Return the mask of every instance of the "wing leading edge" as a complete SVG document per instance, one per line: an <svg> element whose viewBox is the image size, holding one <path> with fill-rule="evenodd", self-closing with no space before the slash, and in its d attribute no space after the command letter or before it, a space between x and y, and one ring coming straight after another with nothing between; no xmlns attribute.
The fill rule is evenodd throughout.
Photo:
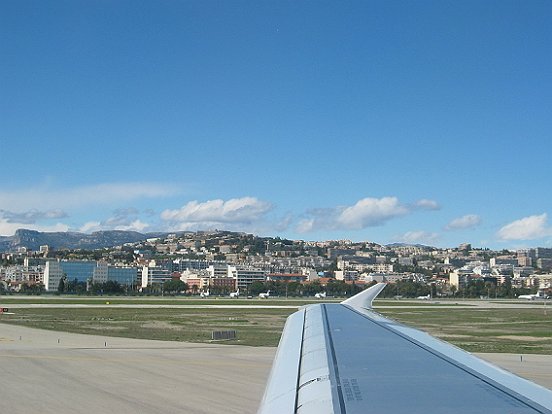
<svg viewBox="0 0 552 414"><path fill-rule="evenodd" d="M322 304L310 305L291 315L287 320L260 408L258 414L363 413L452 413L483 412L487 414L524 413L552 413L552 392L544 388L491 365L447 343L388 319L371 310L371 302L386 284L378 284L339 304Z"/></svg>

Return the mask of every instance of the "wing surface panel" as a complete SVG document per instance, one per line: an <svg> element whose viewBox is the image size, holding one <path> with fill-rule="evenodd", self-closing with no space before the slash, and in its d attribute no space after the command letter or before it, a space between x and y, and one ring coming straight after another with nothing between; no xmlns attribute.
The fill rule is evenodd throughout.
<svg viewBox="0 0 552 414"><path fill-rule="evenodd" d="M340 376L336 380L342 387L347 413L426 413L430 412L447 413L484 412L488 414L519 413L552 413L551 411L480 374L459 364L435 351L390 329L383 324L374 321L343 305L322 305L326 307L328 323Z"/></svg>
<svg viewBox="0 0 552 414"><path fill-rule="evenodd" d="M409 327L388 319L375 312L365 309L357 310L371 319L396 332L408 339L414 341L432 351L437 353L442 357L452 362L477 375L483 376L500 387L515 391L522 398L528 399L547 408L552 411L552 392L544 387L522 378L510 372L504 370L444 341L438 339L422 331Z"/></svg>

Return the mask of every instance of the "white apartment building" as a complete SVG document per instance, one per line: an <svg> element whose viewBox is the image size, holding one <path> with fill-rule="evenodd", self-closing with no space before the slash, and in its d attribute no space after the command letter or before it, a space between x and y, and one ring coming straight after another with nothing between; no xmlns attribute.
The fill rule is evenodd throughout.
<svg viewBox="0 0 552 414"><path fill-rule="evenodd" d="M43 280L44 286L46 291L57 291L60 281L64 274L63 270L59 261L47 261L45 265Z"/></svg>
<svg viewBox="0 0 552 414"><path fill-rule="evenodd" d="M372 265L371 270L376 273L390 273L394 272L394 265L392 264L381 263L381 264Z"/></svg>
<svg viewBox="0 0 552 414"><path fill-rule="evenodd" d="M154 284L161 284L172 279L170 271L166 269L159 266L143 266L142 272L141 287L144 288L150 286Z"/></svg>
<svg viewBox="0 0 552 414"><path fill-rule="evenodd" d="M540 290L552 288L552 274L534 274L530 276L525 280L525 285L529 287L536 287Z"/></svg>
<svg viewBox="0 0 552 414"><path fill-rule="evenodd" d="M266 278L266 272L260 269L255 268L251 267L239 266L228 266L228 271L227 276L236 279L236 284L238 288L244 290L248 289L251 284L256 281L264 282Z"/></svg>
<svg viewBox="0 0 552 414"><path fill-rule="evenodd" d="M356 281L359 280L359 272L355 270L339 270L334 272L336 280L352 281Z"/></svg>
<svg viewBox="0 0 552 414"><path fill-rule="evenodd" d="M96 263L96 268L94 269L92 279L94 283L106 283L108 280L108 262L99 261L97 262Z"/></svg>
<svg viewBox="0 0 552 414"><path fill-rule="evenodd" d="M407 273L381 272L373 272L361 275L360 280L364 281L368 283L373 282L382 282L395 283L398 281L408 279L412 277L412 274Z"/></svg>
<svg viewBox="0 0 552 414"><path fill-rule="evenodd" d="M215 278L229 277L228 265L224 263L216 263L208 266L207 271L210 277Z"/></svg>
<svg viewBox="0 0 552 414"><path fill-rule="evenodd" d="M450 286L454 286L459 289L464 287L468 285L469 281L471 280L473 276L472 272L463 271L457 270L449 273L449 282Z"/></svg>

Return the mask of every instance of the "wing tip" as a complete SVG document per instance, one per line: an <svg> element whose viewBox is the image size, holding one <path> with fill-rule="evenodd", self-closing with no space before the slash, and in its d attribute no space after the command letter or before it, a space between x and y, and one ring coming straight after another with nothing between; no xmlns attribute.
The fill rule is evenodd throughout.
<svg viewBox="0 0 552 414"><path fill-rule="evenodd" d="M385 287L388 284L384 282L380 282L345 300L340 303L351 306L354 308L365 309L371 309L373 301Z"/></svg>

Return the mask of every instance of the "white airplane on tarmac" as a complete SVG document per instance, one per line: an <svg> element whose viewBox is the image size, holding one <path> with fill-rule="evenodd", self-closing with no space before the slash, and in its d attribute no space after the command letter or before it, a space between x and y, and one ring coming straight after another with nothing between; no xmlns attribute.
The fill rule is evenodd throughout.
<svg viewBox="0 0 552 414"><path fill-rule="evenodd" d="M540 299L544 299L544 296L541 296L537 294L523 294L525 295L520 295L517 297L518 299L533 300Z"/></svg>
<svg viewBox="0 0 552 414"><path fill-rule="evenodd" d="M201 298L205 298L209 297L210 294L209 289L205 292L206 291L202 291L200 292L200 296Z"/></svg>
<svg viewBox="0 0 552 414"><path fill-rule="evenodd" d="M229 298L236 298L236 300L239 296L239 287L235 292L231 292L229 296L231 297Z"/></svg>
<svg viewBox="0 0 552 414"><path fill-rule="evenodd" d="M315 294L315 298L320 299L326 298L327 293L325 292L319 292Z"/></svg>
<svg viewBox="0 0 552 414"><path fill-rule="evenodd" d="M264 299L268 299L270 295L270 290L269 290L265 293L261 293L259 294L259 298Z"/></svg>

